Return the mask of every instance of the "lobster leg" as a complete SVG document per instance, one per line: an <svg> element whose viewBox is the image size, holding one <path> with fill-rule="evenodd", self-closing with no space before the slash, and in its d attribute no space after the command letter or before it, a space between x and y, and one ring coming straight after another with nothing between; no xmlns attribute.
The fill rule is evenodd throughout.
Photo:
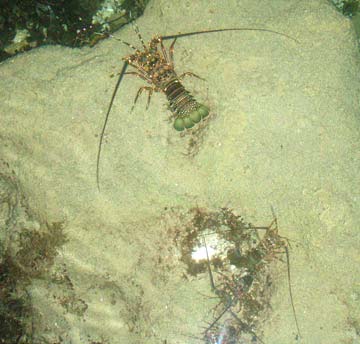
<svg viewBox="0 0 360 344"><path fill-rule="evenodd" d="M177 38L175 38L170 46L169 50L170 60L173 65L174 63L173 56L174 50L174 46L176 42Z"/></svg>
<svg viewBox="0 0 360 344"><path fill-rule="evenodd" d="M195 77L201 80L205 81L205 79L200 77L197 75L191 72L186 72L184 73L183 73L178 77L179 79L180 80L184 78L186 76L190 76Z"/></svg>
<svg viewBox="0 0 360 344"><path fill-rule="evenodd" d="M148 98L147 102L146 109L147 110L149 106L151 97L154 90L154 88L147 86L141 86L138 91L134 100L133 107L132 105L131 112L132 112L139 97L142 93L144 90L149 92L148 94Z"/></svg>
<svg viewBox="0 0 360 344"><path fill-rule="evenodd" d="M127 75L134 75L141 78L142 79L150 83L151 83L151 79L147 78L141 73L136 72L132 71L124 73Z"/></svg>

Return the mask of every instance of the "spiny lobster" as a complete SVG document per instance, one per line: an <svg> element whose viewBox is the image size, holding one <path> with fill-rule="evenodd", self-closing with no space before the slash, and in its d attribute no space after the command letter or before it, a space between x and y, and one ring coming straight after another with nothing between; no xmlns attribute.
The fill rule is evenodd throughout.
<svg viewBox="0 0 360 344"><path fill-rule="evenodd" d="M115 86L106 114L100 137L97 158L96 176L98 189L100 190L99 175L99 167L102 147L105 131L113 103L121 82L125 74L131 74L139 77L146 81L151 86L144 86L140 87L134 100L133 109L139 97L144 90L148 92L147 109L153 92L164 92L169 102L169 107L175 119L173 125L176 131L182 131L193 127L207 117L210 111L208 107L197 102L191 94L186 90L181 81L184 76L192 76L202 79L192 72L186 72L179 75L175 72L174 65L174 46L178 38L196 35L229 31L258 31L267 32L283 36L297 42L297 40L286 34L272 30L263 28L228 28L207 30L176 34L164 36L154 36L146 46L137 27L135 25L135 30L142 44L143 50L138 49L129 43L117 38L116 39L135 50L134 54L123 57L124 63ZM168 54L164 46L163 41L173 39ZM125 72L130 64L136 71Z"/></svg>

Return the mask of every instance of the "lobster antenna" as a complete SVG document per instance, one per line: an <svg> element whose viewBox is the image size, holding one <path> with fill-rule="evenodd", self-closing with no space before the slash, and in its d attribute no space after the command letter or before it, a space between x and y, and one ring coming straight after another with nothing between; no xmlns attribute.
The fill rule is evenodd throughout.
<svg viewBox="0 0 360 344"><path fill-rule="evenodd" d="M292 308L296 326L299 338L301 338L301 336L298 322L297 317L295 306L293 300L292 289L291 285L290 272L290 264L289 251L287 246L285 246L286 257L287 261L287 268L288 282L290 298Z"/></svg>
<svg viewBox="0 0 360 344"><path fill-rule="evenodd" d="M229 31L259 31L273 33L290 39L298 43L299 43L299 41L292 37L284 33L283 33L269 29L261 28L227 28L223 29L219 29L207 30L197 31L185 33L173 34L175 35L162 36L162 39L165 40L176 38L191 36L201 34L211 33Z"/></svg>
<svg viewBox="0 0 360 344"><path fill-rule="evenodd" d="M216 289L214 281L213 276L210 265L210 261L208 251L207 245L205 239L204 235L203 238L203 240L206 253L207 261L207 266L209 274L210 281L211 287L214 292L216 291Z"/></svg>
<svg viewBox="0 0 360 344"><path fill-rule="evenodd" d="M299 338L301 338L300 328L298 323L296 311L293 299L293 298L291 279L290 260L288 247L286 245L285 247L286 258L287 264L287 275L290 300L294 317L297 330ZM274 220L272 221L274 222L276 227L278 226L277 219L273 206L271 206L271 209Z"/></svg>
<svg viewBox="0 0 360 344"><path fill-rule="evenodd" d="M125 61L124 63L115 87L113 92L109 106L106 114L105 119L101 133L99 143L97 156L96 173L97 186L99 191L100 191L100 181L99 168L100 164L101 150L103 142L104 135L108 120L111 109L117 92L122 79L125 74L126 68L127 70L128 63Z"/></svg>

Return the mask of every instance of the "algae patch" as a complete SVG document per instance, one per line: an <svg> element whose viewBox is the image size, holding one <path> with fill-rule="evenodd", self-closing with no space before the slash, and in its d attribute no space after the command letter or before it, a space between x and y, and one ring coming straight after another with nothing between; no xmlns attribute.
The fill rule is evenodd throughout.
<svg viewBox="0 0 360 344"><path fill-rule="evenodd" d="M34 329L34 309L28 288L35 278L44 278L52 265L58 250L65 242L64 227L62 223L55 223L49 224L38 219L36 215L32 213L30 209L13 172L0 172L0 293L0 337L0 344L33 343ZM2 162L2 170L8 170L8 166Z"/></svg>
<svg viewBox="0 0 360 344"><path fill-rule="evenodd" d="M277 261L284 256L288 265L288 280L290 289L289 255L287 239L279 235L277 220L273 212L273 219L269 225L257 226L247 222L232 210L227 208L222 208L218 210L210 210L202 208L194 208L189 211L188 220L182 228L178 227L175 231L175 242L181 253L180 260L186 265L188 279L200 278L201 274L208 274L209 282L209 290L218 301L216 307L207 311L214 316L204 326L205 330L199 335L206 344L223 342L231 343L250 342L263 343L261 328L271 310L270 302L276 279L274 269ZM295 324L299 338L300 334L294 309ZM293 308L292 294L289 288L291 303Z"/></svg>

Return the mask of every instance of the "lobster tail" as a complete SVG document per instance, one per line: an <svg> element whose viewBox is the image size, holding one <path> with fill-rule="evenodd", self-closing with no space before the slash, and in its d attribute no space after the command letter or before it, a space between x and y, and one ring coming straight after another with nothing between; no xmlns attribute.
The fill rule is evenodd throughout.
<svg viewBox="0 0 360 344"><path fill-rule="evenodd" d="M205 106L197 102L194 98L185 88L178 79L174 79L169 81L164 89L164 93L165 93L169 102L170 109L176 118L174 122L174 128L178 131L182 131L186 128L188 129L193 127L197 123L199 122L209 114L209 109Z"/></svg>

